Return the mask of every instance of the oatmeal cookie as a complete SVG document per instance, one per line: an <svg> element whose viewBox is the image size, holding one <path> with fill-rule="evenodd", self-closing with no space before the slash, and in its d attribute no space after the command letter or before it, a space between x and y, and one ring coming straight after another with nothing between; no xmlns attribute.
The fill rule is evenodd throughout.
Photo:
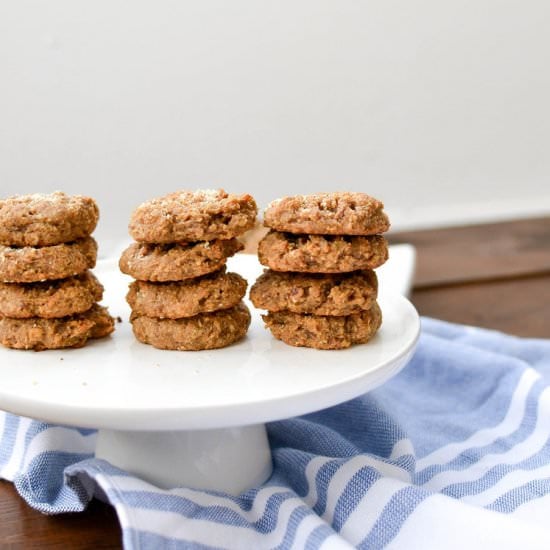
<svg viewBox="0 0 550 550"><path fill-rule="evenodd" d="M103 292L103 287L92 272L88 271L80 275L60 280L24 284L16 283L0 283L0 316L19 318L39 317L44 318L58 318L89 310L95 302L99 302L102 298Z"/></svg>
<svg viewBox="0 0 550 550"><path fill-rule="evenodd" d="M365 236L298 235L278 232L272 230L259 242L258 255L260 263L276 271L291 271L311 273L336 273L370 269L374 269L385 263L388 257L388 250L387 241L381 235Z"/></svg>
<svg viewBox="0 0 550 550"><path fill-rule="evenodd" d="M96 203L92 198L83 196L70 196L60 192L49 194L17 195L0 201L0 244L11 246L49 246L72 241L89 236L96 227L99 217L99 211Z"/></svg>
<svg viewBox="0 0 550 550"><path fill-rule="evenodd" d="M244 247L238 239L230 239L178 244L153 244L133 243L122 253L119 263L120 271L139 280L158 282L179 281L200 276L217 270L224 266L228 257L232 256Z"/></svg>
<svg viewBox="0 0 550 550"><path fill-rule="evenodd" d="M7 282L27 283L66 278L79 274L95 266L97 254L97 244L91 236L73 242L41 247L33 247L27 246L19 248L0 245L0 281Z"/></svg>
<svg viewBox="0 0 550 550"><path fill-rule="evenodd" d="M251 195L232 195L220 189L214 190L180 191L143 203L132 214L129 225L129 233L137 242L154 243L163 243L203 241L218 239L230 239L238 236L254 226L257 210L256 204Z"/></svg>
<svg viewBox="0 0 550 550"><path fill-rule="evenodd" d="M156 283L141 281L136 281L130 284L126 299L135 314L151 317L176 319L229 308L238 304L246 293L247 284L246 280L236 273L226 273L224 268L216 272L202 277L176 282Z"/></svg>
<svg viewBox="0 0 550 550"><path fill-rule="evenodd" d="M99 338L109 335L114 329L114 320L108 313L107 309L96 304L86 312L61 318L51 319L45 319L36 317L25 319L17 319L6 317L0 317L0 343L9 348L22 349L31 349L38 351L49 349L72 348L82 347L89 338Z"/></svg>
<svg viewBox="0 0 550 550"><path fill-rule="evenodd" d="M271 270L266 270L256 281L250 291L250 298L255 307L268 310L272 312L286 310L296 313L309 313L317 315L323 315L342 316L370 309L376 300L378 286L376 273L371 270L359 271L342 274L308 274L289 272L278 272Z"/></svg>
<svg viewBox="0 0 550 550"><path fill-rule="evenodd" d="M264 225L279 231L294 233L345 235L372 235L382 233L388 230L390 226L389 220L383 209L383 203L376 199L364 193L352 192L333 192L294 196L281 198L270 203L264 213Z"/></svg>
<svg viewBox="0 0 550 550"><path fill-rule="evenodd" d="M138 340L146 344L150 344L157 348L185 351L193 351L220 348L225 347L243 338L247 332L251 319L250 312L243 302L234 307L209 313L203 313L192 317L177 319L163 319L153 318L132 314L131 319L134 334Z"/></svg>
<svg viewBox="0 0 550 550"><path fill-rule="evenodd" d="M381 310L376 302L371 309L363 312L344 316L324 316L294 313L286 311L274 312L262 316L266 325L275 337L292 346L307 347L326 350L347 348L354 344L366 343L373 337L381 325L382 319Z"/></svg>

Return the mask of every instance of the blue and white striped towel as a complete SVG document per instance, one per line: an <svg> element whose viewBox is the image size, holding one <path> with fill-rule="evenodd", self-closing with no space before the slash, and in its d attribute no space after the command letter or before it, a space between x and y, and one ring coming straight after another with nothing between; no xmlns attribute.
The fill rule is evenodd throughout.
<svg viewBox="0 0 550 550"><path fill-rule="evenodd" d="M274 461L274 474L266 484L237 498L182 488L166 492L92 457L95 437L94 431L57 427L0 412L0 476L13 481L21 495L32 506L47 513L82 510L94 494L108 500L116 508L123 530L125 549L209 547L236 548L447 548L550 548L550 340L525 340L490 331L424 319L418 351L408 366L397 376L375 391L346 403L316 413L268 425Z"/></svg>

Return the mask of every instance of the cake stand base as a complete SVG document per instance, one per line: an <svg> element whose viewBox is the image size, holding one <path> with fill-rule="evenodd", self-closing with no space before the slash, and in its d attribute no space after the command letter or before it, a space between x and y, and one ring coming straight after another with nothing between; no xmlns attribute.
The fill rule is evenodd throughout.
<svg viewBox="0 0 550 550"><path fill-rule="evenodd" d="M99 429L96 450L96 456L161 488L166 489L183 486L203 490L214 490L236 495L261 484L268 479L272 471L272 460L265 425L259 424L248 426L218 429L183 431L125 431L105 429Z"/></svg>

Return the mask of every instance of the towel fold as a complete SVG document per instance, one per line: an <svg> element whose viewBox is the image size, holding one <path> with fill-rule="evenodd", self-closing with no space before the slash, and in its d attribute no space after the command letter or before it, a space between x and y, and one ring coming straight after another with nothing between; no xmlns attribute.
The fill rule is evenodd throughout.
<svg viewBox="0 0 550 550"><path fill-rule="evenodd" d="M125 549L196 548L423 548L550 548L550 340L522 339L487 330L462 326L424 318L419 346L412 360L399 374L378 389L346 403L308 415L267 424L274 464L273 476L263 485L237 497L185 488L163 490L93 457L96 433L92 430L56 426L0 412L0 477L12 481L23 498L36 509L49 514L83 510L94 495L115 506L122 528Z"/></svg>

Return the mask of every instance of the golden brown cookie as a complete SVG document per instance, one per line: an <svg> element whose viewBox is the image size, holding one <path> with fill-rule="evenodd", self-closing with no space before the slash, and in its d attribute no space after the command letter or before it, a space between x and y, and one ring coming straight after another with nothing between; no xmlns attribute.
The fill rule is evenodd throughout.
<svg viewBox="0 0 550 550"><path fill-rule="evenodd" d="M18 195L0 201L0 244L11 246L49 246L72 241L89 236L96 227L99 217L99 211L96 203L92 198L83 196L70 196L60 192L49 194L42 194Z"/></svg>
<svg viewBox="0 0 550 550"><path fill-rule="evenodd" d="M185 351L192 351L221 348L236 342L244 337L250 324L251 318L248 308L241 302L237 306L227 309L180 319L159 319L132 314L131 319L134 334L138 340L146 344L150 344L157 348Z"/></svg>
<svg viewBox="0 0 550 550"><path fill-rule="evenodd" d="M257 210L256 203L250 195L232 195L220 189L214 190L180 191L143 203L132 214L129 226L130 235L138 242L153 243L163 243L203 241L218 239L230 239L240 235L254 226Z"/></svg>
<svg viewBox="0 0 550 550"><path fill-rule="evenodd" d="M343 316L326 316L302 314L283 311L270 313L262 316L266 325L275 337L292 346L306 347L329 350L347 348L354 344L366 343L373 337L381 325L382 319L381 310L376 302L371 309L360 313Z"/></svg>
<svg viewBox="0 0 550 550"><path fill-rule="evenodd" d="M389 220L383 209L383 203L376 199L364 193L352 192L333 192L285 197L274 201L266 208L264 215L264 225L279 231L294 233L345 235L374 235L387 231L390 226Z"/></svg>
<svg viewBox="0 0 550 550"><path fill-rule="evenodd" d="M53 319L44 319L36 317L25 319L17 319L6 317L0 317L0 343L7 347L18 349L31 349L38 351L49 349L71 348L82 347L89 338L99 338L109 335L114 329L114 320L108 313L107 309L96 304L88 311L70 316Z"/></svg>
<svg viewBox="0 0 550 550"><path fill-rule="evenodd" d="M122 253L119 263L120 270L138 280L158 282L179 281L200 276L217 270L224 266L228 257L232 256L244 247L238 239L229 239L179 244L147 244L133 243Z"/></svg>
<svg viewBox="0 0 550 550"><path fill-rule="evenodd" d="M58 279L74 276L94 267L96 262L97 252L97 244L91 236L73 242L41 247L33 247L27 246L19 248L0 245L0 282L8 282L27 283Z"/></svg>
<svg viewBox="0 0 550 550"><path fill-rule="evenodd" d="M56 318L83 312L89 310L94 303L102 300L103 288L92 272L88 271L80 275L60 280L24 284L18 283L0 283L0 316L19 318L39 317L44 318Z"/></svg>
<svg viewBox="0 0 550 550"><path fill-rule="evenodd" d="M216 272L202 277L177 282L157 283L138 281L131 283L126 298L134 314L151 317L176 319L229 308L238 304L246 293L247 283L241 276L235 273L226 273L224 268Z"/></svg>
<svg viewBox="0 0 550 550"><path fill-rule="evenodd" d="M307 274L291 272L278 272L271 270L266 270L255 282L250 291L250 298L256 308L272 311L279 311L286 310L297 313L309 313L317 315L325 315L342 316L370 309L376 300L378 287L376 273L371 270L359 271L342 274Z"/></svg>
<svg viewBox="0 0 550 550"><path fill-rule="evenodd" d="M290 271L312 273L338 273L377 268L388 259L388 249L387 242L381 235L365 236L298 235L271 231L259 243L258 254L259 259L262 264L276 271Z"/></svg>

